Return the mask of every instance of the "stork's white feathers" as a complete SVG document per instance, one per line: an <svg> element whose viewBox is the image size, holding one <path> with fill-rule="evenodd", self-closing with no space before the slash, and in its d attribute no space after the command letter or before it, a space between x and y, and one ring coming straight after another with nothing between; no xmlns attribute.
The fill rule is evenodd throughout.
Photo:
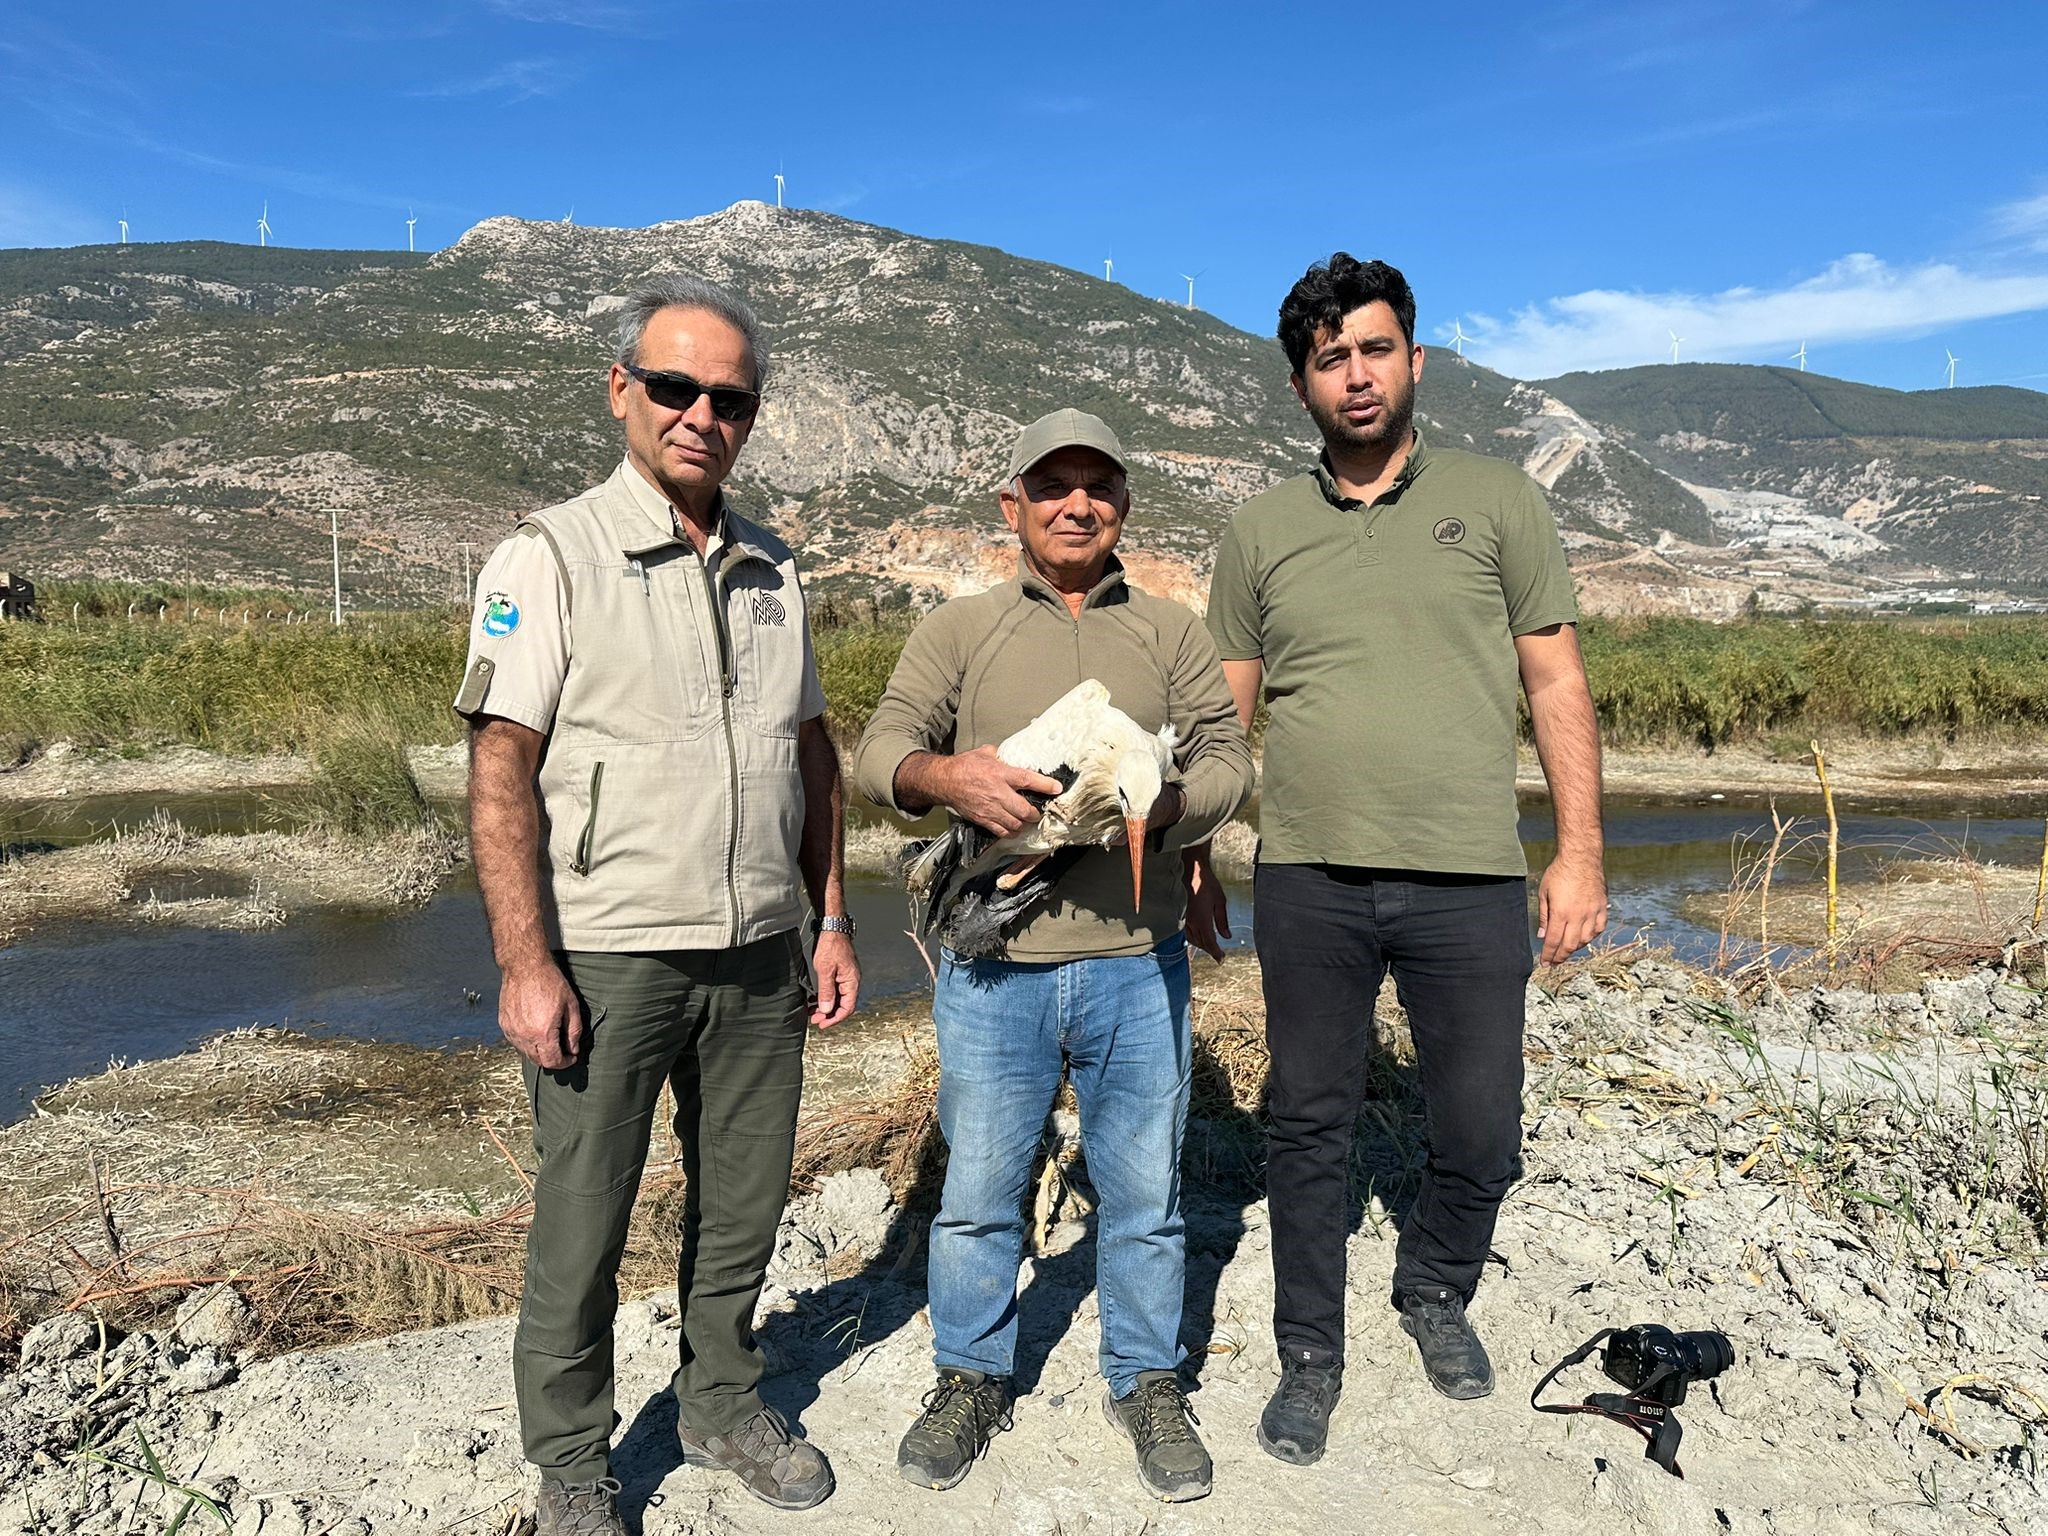
<svg viewBox="0 0 2048 1536"><path fill-rule="evenodd" d="M1130 822L1144 820L1172 768L1176 733L1170 723L1151 733L1110 702L1109 688L1093 677L1075 686L1021 730L997 745L997 755L1005 762L1071 782L1063 792L1046 804L1037 822L997 841L975 862L976 871L1018 855L1040 854L1079 843L1108 847L1125 840Z"/></svg>

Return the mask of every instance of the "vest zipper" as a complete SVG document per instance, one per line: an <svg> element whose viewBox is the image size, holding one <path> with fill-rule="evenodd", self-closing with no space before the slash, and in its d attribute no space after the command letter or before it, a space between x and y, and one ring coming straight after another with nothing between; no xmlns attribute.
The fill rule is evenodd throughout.
<svg viewBox="0 0 2048 1536"><path fill-rule="evenodd" d="M594 764L590 782L589 805L585 823L580 834L571 868L574 873L587 876L590 868L593 839L598 817L604 762L600 760Z"/></svg>
<svg viewBox="0 0 2048 1536"><path fill-rule="evenodd" d="M725 859L725 877L729 914L729 945L739 944L740 908L736 874L740 814L739 801L740 789L732 714L734 682L730 637L726 622L723 585L700 554L699 561L703 573L719 655L721 695L720 704L728 767L728 835Z"/></svg>

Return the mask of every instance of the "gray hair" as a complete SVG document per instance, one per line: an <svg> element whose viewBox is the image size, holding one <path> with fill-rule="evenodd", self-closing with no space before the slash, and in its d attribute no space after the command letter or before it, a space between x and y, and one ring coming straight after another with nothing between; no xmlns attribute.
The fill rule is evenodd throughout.
<svg viewBox="0 0 2048 1536"><path fill-rule="evenodd" d="M630 290L619 311L616 358L620 364L637 365L646 327L656 313L672 307L706 312L730 324L745 338L754 363L754 387L758 392L766 383L769 352L759 321L752 308L732 292L711 281L685 273L663 273Z"/></svg>

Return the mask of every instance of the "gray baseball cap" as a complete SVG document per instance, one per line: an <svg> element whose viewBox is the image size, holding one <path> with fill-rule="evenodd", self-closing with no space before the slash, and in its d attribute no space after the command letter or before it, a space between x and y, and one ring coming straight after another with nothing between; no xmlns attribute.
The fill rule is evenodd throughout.
<svg viewBox="0 0 2048 1536"><path fill-rule="evenodd" d="M1083 446L1100 452L1128 474L1128 466L1123 448L1113 431L1099 417L1071 408L1064 408L1044 415L1024 428L1017 439L1009 459L1005 480L1012 479L1054 451L1071 446Z"/></svg>

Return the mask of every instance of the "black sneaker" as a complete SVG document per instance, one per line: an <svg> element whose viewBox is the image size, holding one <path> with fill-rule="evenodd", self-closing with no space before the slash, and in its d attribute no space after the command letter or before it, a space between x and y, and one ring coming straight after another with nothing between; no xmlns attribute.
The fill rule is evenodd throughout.
<svg viewBox="0 0 2048 1536"><path fill-rule="evenodd" d="M923 1399L921 1413L899 1443L898 1468L905 1481L940 1491L957 1485L986 1450L995 1433L1011 1429L1012 1389L1009 1378L997 1378L964 1368L946 1368L939 1371L937 1384Z"/></svg>
<svg viewBox="0 0 2048 1536"><path fill-rule="evenodd" d="M569 1484L549 1479L542 1480L536 1507L535 1536L627 1536L627 1530L615 1504L622 1485L608 1476L587 1483Z"/></svg>
<svg viewBox="0 0 2048 1536"><path fill-rule="evenodd" d="M752 1495L777 1509L806 1510L820 1503L834 1491L835 1479L825 1456L792 1430L776 1410L765 1407L728 1433L699 1436L679 1424L678 1437L686 1465L734 1472Z"/></svg>
<svg viewBox="0 0 2048 1536"><path fill-rule="evenodd" d="M1148 1492L1164 1502L1183 1502L1205 1497L1211 1490L1213 1464L1193 1426L1198 1423L1176 1371L1155 1370L1140 1373L1132 1391L1120 1400L1106 1389L1103 1406L1106 1417L1135 1446L1139 1479Z"/></svg>
<svg viewBox="0 0 2048 1536"><path fill-rule="evenodd" d="M1341 1392L1342 1366L1338 1362L1317 1363L1283 1349L1281 1353L1281 1378L1260 1419L1257 1429L1257 1442L1269 1455L1294 1465L1309 1465L1319 1460L1325 1452L1330 1418Z"/></svg>
<svg viewBox="0 0 2048 1536"><path fill-rule="evenodd" d="M1426 1375L1435 1389L1449 1398L1464 1400L1486 1396L1493 1390L1495 1378L1487 1352L1466 1318L1464 1299L1448 1288L1430 1287L1401 1295L1402 1327L1416 1340Z"/></svg>

